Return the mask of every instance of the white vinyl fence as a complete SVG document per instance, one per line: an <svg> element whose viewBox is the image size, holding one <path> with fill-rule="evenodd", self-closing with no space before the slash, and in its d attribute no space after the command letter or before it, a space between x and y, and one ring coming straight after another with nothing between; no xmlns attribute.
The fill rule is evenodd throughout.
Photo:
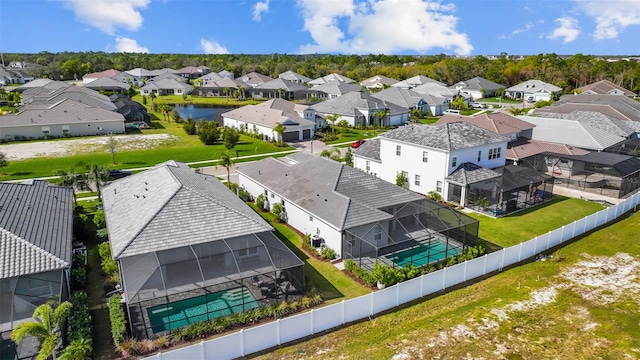
<svg viewBox="0 0 640 360"><path fill-rule="evenodd" d="M618 218L638 205L640 201L640 192L616 205L600 211L523 243L418 277L372 293L282 319L182 348L157 354L146 359L169 360L228 359L240 357L319 333L348 323L360 320L419 298L484 275L529 258Z"/></svg>

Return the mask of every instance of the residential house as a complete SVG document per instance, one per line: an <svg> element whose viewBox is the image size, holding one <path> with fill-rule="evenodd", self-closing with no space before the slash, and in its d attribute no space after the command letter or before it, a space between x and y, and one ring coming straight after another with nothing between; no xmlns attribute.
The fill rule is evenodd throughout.
<svg viewBox="0 0 640 360"><path fill-rule="evenodd" d="M70 99L64 99L54 104L32 104L22 107L18 113L3 115L0 124L0 139L9 140L20 140L76 136L99 135L125 132L125 120L124 116L115 111L93 106Z"/></svg>
<svg viewBox="0 0 640 360"><path fill-rule="evenodd" d="M65 82L60 81L56 81L49 79L36 79L20 86L12 87L11 90L16 92L23 93L30 89L44 87L51 89L59 88L64 87L70 87L71 85Z"/></svg>
<svg viewBox="0 0 640 360"><path fill-rule="evenodd" d="M138 338L154 338L170 334L179 328L192 323L252 309L259 306L280 302L288 296L303 293L305 283L303 262L272 233L273 228L215 177L198 174L184 163L168 161L143 172L114 181L103 188L103 202L111 253L120 270L122 295L126 305L131 333Z"/></svg>
<svg viewBox="0 0 640 360"><path fill-rule="evenodd" d="M243 83L250 87L255 87L270 81L274 79L270 77L256 72L251 72L240 77L239 80Z"/></svg>
<svg viewBox="0 0 640 360"><path fill-rule="evenodd" d="M450 103L457 98L460 97L464 98L467 103L470 103L471 101L470 97L466 96L465 94L458 91L450 88L445 85L434 82L430 82L411 88L412 91L420 94L443 98L445 99L447 103Z"/></svg>
<svg viewBox="0 0 640 360"><path fill-rule="evenodd" d="M302 84L281 78L278 78L264 83L247 90L247 94L253 98L263 99L280 98L287 100L302 100L307 99L309 90L309 88Z"/></svg>
<svg viewBox="0 0 640 360"><path fill-rule="evenodd" d="M313 87L324 84L330 82L336 81L342 83L347 83L347 84L355 82L355 80L346 77L342 75L336 73L332 73L332 74L317 78L308 82L309 85Z"/></svg>
<svg viewBox="0 0 640 360"><path fill-rule="evenodd" d="M220 76L228 78L233 80L235 77L234 73L227 70L223 70L217 73L220 75Z"/></svg>
<svg viewBox="0 0 640 360"><path fill-rule="evenodd" d="M148 70L141 68L135 68L135 69L124 71L127 73L143 80L148 80L157 76L168 73L173 74L177 74L176 70L170 68L166 68L154 70Z"/></svg>
<svg viewBox="0 0 640 360"><path fill-rule="evenodd" d="M211 78L205 82L207 83L199 87L193 89L192 94L196 96L221 97L232 97L234 91L242 89L248 86L237 80L230 79L225 77L219 77L218 80L211 80ZM245 90L242 90L244 95ZM208 74L210 75L214 73Z"/></svg>
<svg viewBox="0 0 640 360"><path fill-rule="evenodd" d="M204 86L210 83L223 79L224 77L219 74L215 72L211 72L207 74L202 76L201 76L197 79L201 86ZM226 79L233 80L232 78L230 79L228 78Z"/></svg>
<svg viewBox="0 0 640 360"><path fill-rule="evenodd" d="M267 141L298 141L313 138L316 127L315 118L315 111L307 106L293 103L282 99L277 98L255 105L248 105L223 113L222 116L224 126L232 127L249 133L260 134ZM285 127L282 137L274 131L274 127L279 123Z"/></svg>
<svg viewBox="0 0 640 360"><path fill-rule="evenodd" d="M396 105L411 111L415 109L419 111L422 116L429 113L433 116L438 116L442 115L444 111L448 109L449 105L445 98L426 94L421 94L408 89L394 87L390 87L386 89L372 94L373 97L377 98Z"/></svg>
<svg viewBox="0 0 640 360"><path fill-rule="evenodd" d="M378 262L399 267L412 264L411 256L405 256L414 251L414 266L432 264L462 251L466 247L477 242L478 222L446 206L427 199L415 193L384 181L374 176L329 159L298 152L283 159L267 158L238 168L239 186L255 197L262 195L265 200L265 207L271 209L276 204L281 204L283 209L282 219L301 233L311 235L311 245L320 248L325 246L335 250L339 258L352 260L369 270ZM430 255L423 253L426 248L432 251Z"/></svg>
<svg viewBox="0 0 640 360"><path fill-rule="evenodd" d="M39 352L40 341L29 336L17 346L10 339L11 332L18 324L28 321L34 321L32 314L37 307L53 300L59 302L66 301L70 295L69 283L72 253L74 192L72 188L54 186L45 181L31 180L24 183L0 183L0 343L3 359L32 359Z"/></svg>
<svg viewBox="0 0 640 360"><path fill-rule="evenodd" d="M99 72L90 73L83 75L82 80L83 78L83 83L89 83L98 79L103 78L110 78L118 75L122 73L121 71L113 69L108 69L110 70L106 70Z"/></svg>
<svg viewBox="0 0 640 360"><path fill-rule="evenodd" d="M97 107L111 111L116 111L116 106L110 101L108 96L101 94L97 91L79 86L62 86L58 87L58 82L52 82L42 87L31 88L23 92L21 101L23 105L27 106L32 105L46 105L45 107L56 104L63 100L69 99L85 105Z"/></svg>
<svg viewBox="0 0 640 360"><path fill-rule="evenodd" d="M114 94L109 97L111 101L117 106L117 112L124 116L125 120L125 129L130 130L148 127L151 127L151 119L145 106L133 100L129 97L121 94Z"/></svg>
<svg viewBox="0 0 640 360"><path fill-rule="evenodd" d="M533 103L540 101L547 101L559 97L562 92L562 88L556 86L539 80L529 80L506 89L506 96L515 99L521 99Z"/></svg>
<svg viewBox="0 0 640 360"><path fill-rule="evenodd" d="M279 78L300 84L306 84L313 80L312 79L305 76L289 70L278 75Z"/></svg>
<svg viewBox="0 0 640 360"><path fill-rule="evenodd" d="M141 95L148 96L152 93L162 96L163 95L186 95L191 93L194 87L185 83L179 82L173 79L163 79L160 80L149 82L144 86L140 88Z"/></svg>
<svg viewBox="0 0 640 360"><path fill-rule="evenodd" d="M327 116L338 115L337 123L343 120L347 121L349 125L354 127L361 126L393 126L405 124L408 120L409 116L409 110L388 102L360 92L351 92L344 95L317 103L311 106L322 119ZM321 123L320 127L326 126L326 119L325 123ZM383 116L381 112L385 112Z"/></svg>
<svg viewBox="0 0 640 360"><path fill-rule="evenodd" d="M188 79L182 77L176 74L168 72L165 72L146 80L146 84L149 84L163 80L172 80L177 82L182 83L188 84L189 83Z"/></svg>
<svg viewBox="0 0 640 360"><path fill-rule="evenodd" d="M439 125L408 125L380 134L379 139L367 141L353 152L354 167L373 174L388 182L395 183L399 174L404 174L407 181L406 188L422 194L428 194L433 191L441 195L445 201L454 201L466 206L469 186L476 183L482 184L495 178L499 178L500 174L492 170L505 165L505 155L509 139L480 127L466 122L453 122ZM474 175L469 177L463 176L466 180L463 184L458 178L460 174L464 174L472 171Z"/></svg>
<svg viewBox="0 0 640 360"><path fill-rule="evenodd" d="M324 84L315 86L312 88L308 89L309 98L313 98L323 100L335 98L352 92L360 92L363 90L362 86L354 83L346 83L338 81L331 81Z"/></svg>
<svg viewBox="0 0 640 360"><path fill-rule="evenodd" d="M198 78L211 72L211 70L209 67L202 65L196 67L192 66L188 66L175 71L181 76L190 79Z"/></svg>
<svg viewBox="0 0 640 360"><path fill-rule="evenodd" d="M389 87L398 82L399 81L382 75L376 75L360 82L360 85L368 89L383 89Z"/></svg>
<svg viewBox="0 0 640 360"><path fill-rule="evenodd" d="M441 82L422 75L418 75L408 79L394 83L390 86L407 89L412 89L421 85L428 84L436 84L445 87L447 85Z"/></svg>
<svg viewBox="0 0 640 360"><path fill-rule="evenodd" d="M591 84L586 85L575 90L576 93L592 95L622 95L630 98L634 98L638 95L610 81L605 79L606 80L601 80Z"/></svg>
<svg viewBox="0 0 640 360"><path fill-rule="evenodd" d="M534 114L549 112L556 113L569 113L575 111L596 111L616 119L640 122L640 102L634 100L626 96L612 95L602 95L580 94L578 95L567 95L563 96L557 101L554 104L534 110Z"/></svg>
<svg viewBox="0 0 640 360"><path fill-rule="evenodd" d="M138 86L139 87L144 85L145 84L142 79L125 72L120 72L119 74L109 77L112 79L126 84Z"/></svg>
<svg viewBox="0 0 640 360"><path fill-rule="evenodd" d="M463 116L455 114L445 114L434 124L438 125L463 121L480 127L499 135L507 137L511 142L523 137L531 140L533 130L535 125L522 120L518 118L502 112L495 112L493 113L483 113L479 115L471 116Z"/></svg>
<svg viewBox="0 0 640 360"><path fill-rule="evenodd" d="M131 87L130 85L113 79L108 77L102 77L97 79L90 82L84 83L83 87L97 91L103 91L115 93L127 93Z"/></svg>
<svg viewBox="0 0 640 360"><path fill-rule="evenodd" d="M468 80L458 82L449 88L459 91L462 94L473 99L478 99L486 97L490 97L495 96L496 92L501 89L506 88L503 85L495 83L483 78L479 77L475 77Z"/></svg>

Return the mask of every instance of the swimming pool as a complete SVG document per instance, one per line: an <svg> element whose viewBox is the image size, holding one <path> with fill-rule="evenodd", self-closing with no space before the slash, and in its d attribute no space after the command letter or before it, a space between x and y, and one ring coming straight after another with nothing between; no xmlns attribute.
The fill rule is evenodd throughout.
<svg viewBox="0 0 640 360"><path fill-rule="evenodd" d="M450 245L447 247L446 242L439 239L431 239L431 240L421 243L413 248L386 255L385 257L397 265L403 267L408 264L412 264L417 267L437 262L444 259L458 254L462 252L462 248L455 248Z"/></svg>
<svg viewBox="0 0 640 360"><path fill-rule="evenodd" d="M198 322L248 310L258 307L258 304L251 292L245 287L239 287L231 289L165 304L148 308L147 311L152 330L155 333L175 329Z"/></svg>

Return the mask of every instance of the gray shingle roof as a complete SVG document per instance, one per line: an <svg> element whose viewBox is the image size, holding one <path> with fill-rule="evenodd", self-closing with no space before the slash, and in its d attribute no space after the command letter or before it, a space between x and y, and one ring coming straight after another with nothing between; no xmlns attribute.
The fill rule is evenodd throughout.
<svg viewBox="0 0 640 360"><path fill-rule="evenodd" d="M51 186L45 181L33 181L25 184L7 183L0 183L0 278L29 274L64 268L70 266L71 260L71 249L73 234L73 190L68 187Z"/></svg>
<svg viewBox="0 0 640 360"><path fill-rule="evenodd" d="M587 126L615 135L626 137L631 135L636 131L632 126L632 121L626 120L620 120L595 111L575 111L568 113L557 113L545 112L544 115L546 117L562 119L575 120L580 122Z"/></svg>
<svg viewBox="0 0 640 360"><path fill-rule="evenodd" d="M627 119L635 121L640 121L640 102L634 100L626 96L614 95L602 95L581 94L577 95L567 95L563 96L550 107L539 108L535 111L542 111L548 109L553 112L570 112L574 110L586 110L599 111L605 113L609 116L615 117L619 119ZM566 107L567 111L557 111L555 107ZM608 108L612 109L604 110Z"/></svg>
<svg viewBox="0 0 640 360"><path fill-rule="evenodd" d="M278 78L261 84L255 87L255 89L261 89L274 90L283 89L287 91L295 91L308 90L308 88L302 84L296 83L286 79Z"/></svg>
<svg viewBox="0 0 640 360"><path fill-rule="evenodd" d="M116 110L115 105L110 101L109 97L89 88L78 86L63 87L51 89L52 88L44 87L30 89L24 92L22 100L24 104L54 104L66 99L70 99L83 104L102 108L106 110Z"/></svg>
<svg viewBox="0 0 640 360"><path fill-rule="evenodd" d="M362 86L358 84L352 83L347 83L336 81L332 81L313 87L313 91L319 91L331 95L340 96L352 92L358 92L362 90Z"/></svg>
<svg viewBox="0 0 640 360"><path fill-rule="evenodd" d="M287 201L295 204L314 216L327 222L340 230L384 220L391 219L392 215L379 209L382 207L395 205L424 198L419 195L384 181L376 177L346 166L329 159L312 156L298 156L288 163L270 157L239 168L238 172L250 178L282 197Z"/></svg>
<svg viewBox="0 0 640 360"><path fill-rule="evenodd" d="M438 85L446 87L446 84L423 75L419 75L400 81L390 86L396 87L407 88L413 88L422 85L430 83L438 84Z"/></svg>
<svg viewBox="0 0 640 360"><path fill-rule="evenodd" d="M634 97L636 94L610 81L605 79L591 84L586 85L575 90L579 90L583 93L604 94L609 94L619 92L626 96Z"/></svg>
<svg viewBox="0 0 640 360"><path fill-rule="evenodd" d="M461 165L452 173L447 177L447 180L461 185L465 185L472 184L491 179L500 177L502 175L492 170L481 167L473 163L467 162Z"/></svg>
<svg viewBox="0 0 640 360"><path fill-rule="evenodd" d="M513 86L507 89L508 92L521 92L530 93L544 91L551 93L559 92L563 89L557 86L538 80L532 79Z"/></svg>
<svg viewBox="0 0 640 360"><path fill-rule="evenodd" d="M354 150L353 149L353 154L363 157L378 161L381 161L380 154L380 139L372 139L367 141Z"/></svg>
<svg viewBox="0 0 640 360"><path fill-rule="evenodd" d="M287 80L299 83L307 83L313 79L310 78L295 72L289 70L289 71L284 72L279 74L278 77Z"/></svg>
<svg viewBox="0 0 640 360"><path fill-rule="evenodd" d="M497 134L472 124L465 122L456 122L437 125L424 125L420 124L403 126L380 135L383 138L396 140L430 148L438 149L448 151L469 148L484 145L497 143L508 142L508 138Z"/></svg>
<svg viewBox="0 0 640 360"><path fill-rule="evenodd" d="M361 114L357 109L366 110L389 109L391 115L404 113L408 110L388 102L360 92L351 92L335 98L329 99L311 106L318 113L352 116Z"/></svg>
<svg viewBox="0 0 640 360"><path fill-rule="evenodd" d="M281 99L277 98L255 105L248 105L223 113L221 117L243 121L248 123L261 125L266 127L273 128L277 122L287 127L287 132L298 128L299 126L304 127L308 127L315 126L315 123L300 116L296 108L297 104Z"/></svg>
<svg viewBox="0 0 640 360"><path fill-rule="evenodd" d="M355 82L354 80L346 77L342 75L336 73L332 73L332 74L317 78L308 82L311 85L319 85L324 84L328 82L336 81L346 83L351 83Z"/></svg>
<svg viewBox="0 0 640 360"><path fill-rule="evenodd" d="M106 90L117 88L126 90L130 90L130 85L107 77L101 77L84 85L84 87L98 91L102 88Z"/></svg>
<svg viewBox="0 0 640 360"><path fill-rule="evenodd" d="M116 181L103 188L103 199L109 237L114 259L202 243L273 230L266 222L214 177L197 174L185 164L169 161L148 170Z"/></svg>
<svg viewBox="0 0 640 360"><path fill-rule="evenodd" d="M155 90L178 89L183 89L188 92L192 90L194 86L177 81L174 79L165 78L149 83L139 89L144 90Z"/></svg>
<svg viewBox="0 0 640 360"><path fill-rule="evenodd" d="M391 87L371 95L374 97L388 102L407 109L415 108L422 103L426 103L432 106L442 105L445 101L445 98L418 93L411 90L402 88Z"/></svg>
<svg viewBox="0 0 640 360"><path fill-rule="evenodd" d="M489 91L499 90L497 89L505 88L505 86L495 83L483 78L479 77L475 77L468 80L458 82L449 88L455 89L472 90L479 91L482 89Z"/></svg>
<svg viewBox="0 0 640 360"><path fill-rule="evenodd" d="M125 121L124 116L114 111L109 111L98 107L90 106L70 99L66 99L54 104L41 104L43 105L30 104L22 107L18 113L12 114L4 115L0 123L0 127L27 126L45 125L83 123L94 123L118 121ZM118 109L114 103L114 110Z"/></svg>
<svg viewBox="0 0 640 360"><path fill-rule="evenodd" d="M376 75L364 80L360 83L362 86L369 87L381 87L385 85L389 86L399 82L398 80L387 77L383 75Z"/></svg>

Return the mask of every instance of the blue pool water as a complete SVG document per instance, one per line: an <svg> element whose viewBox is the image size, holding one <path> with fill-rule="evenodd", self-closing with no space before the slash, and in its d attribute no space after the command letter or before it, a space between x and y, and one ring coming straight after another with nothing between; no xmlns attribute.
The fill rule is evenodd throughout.
<svg viewBox="0 0 640 360"><path fill-rule="evenodd" d="M451 245L447 248L446 242L437 239L433 239L428 242L423 243L413 248L386 255L385 257L397 265L403 267L408 264L412 264L417 267L437 262L446 258L459 254L462 250L459 248L453 248Z"/></svg>

